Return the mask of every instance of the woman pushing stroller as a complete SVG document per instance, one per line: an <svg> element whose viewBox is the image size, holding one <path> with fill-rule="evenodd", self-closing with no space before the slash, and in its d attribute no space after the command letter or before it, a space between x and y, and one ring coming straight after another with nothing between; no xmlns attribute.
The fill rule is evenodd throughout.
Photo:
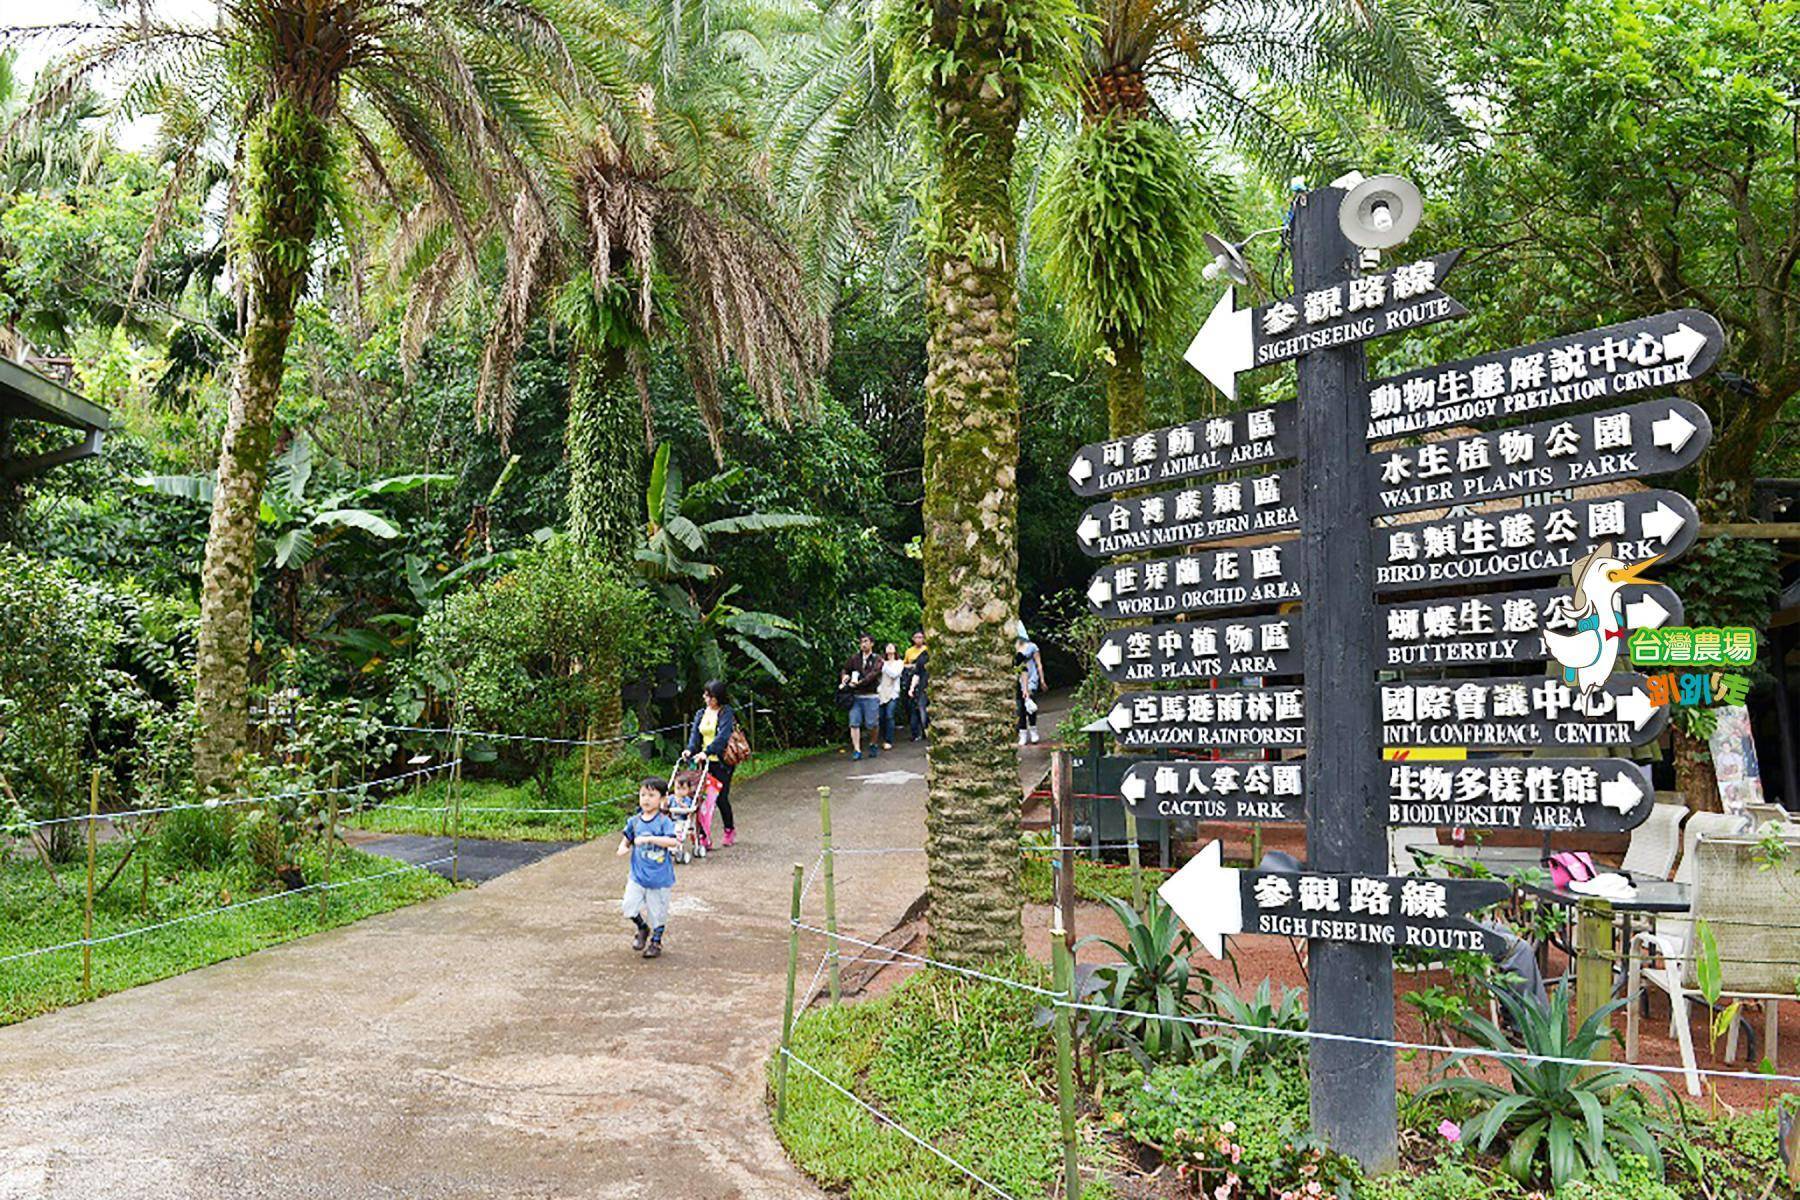
<svg viewBox="0 0 1800 1200"><path fill-rule="evenodd" d="M704 703L693 718L683 760L699 759L704 762L707 773L718 782L717 813L723 825L722 846L732 846L735 841L735 828L730 798L730 782L737 762L748 753L748 744L738 730L734 710L728 701L725 682L715 679L706 683L703 690Z"/></svg>

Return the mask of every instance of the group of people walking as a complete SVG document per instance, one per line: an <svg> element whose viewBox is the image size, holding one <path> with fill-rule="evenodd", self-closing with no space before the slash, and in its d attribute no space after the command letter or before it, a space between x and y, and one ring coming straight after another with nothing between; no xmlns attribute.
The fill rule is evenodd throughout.
<svg viewBox="0 0 1800 1200"><path fill-rule="evenodd" d="M877 756L882 749L892 749L896 729L904 725L914 743L924 737L929 726L928 697L929 654L923 632L915 632L903 654L893 642L886 643L881 654L876 654L873 636L865 632L859 638L858 651L845 662L839 681L839 703L847 712L853 760ZM865 730L870 734L869 745L864 745Z"/></svg>

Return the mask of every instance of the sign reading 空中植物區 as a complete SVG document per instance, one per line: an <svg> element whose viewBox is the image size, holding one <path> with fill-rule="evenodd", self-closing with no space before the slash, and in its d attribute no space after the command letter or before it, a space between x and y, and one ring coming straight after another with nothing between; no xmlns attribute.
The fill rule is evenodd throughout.
<svg viewBox="0 0 1800 1200"><path fill-rule="evenodd" d="M1555 587L1390 604L1379 607L1382 634L1381 667L1395 670L1449 667L1504 662L1544 662L1552 656L1542 631L1573 632L1576 622L1565 605L1555 602L1568 597L1569 588ZM1671 588L1658 584L1627 584L1618 597L1626 628L1651 629L1683 620L1683 607Z"/></svg>
<svg viewBox="0 0 1800 1200"><path fill-rule="evenodd" d="M1121 797L1141 813L1165 819L1187 818L1200 821L1234 823L1295 823L1305 820L1303 761L1166 761L1142 760L1129 767L1119 784Z"/></svg>
<svg viewBox="0 0 1800 1200"><path fill-rule="evenodd" d="M1200 690L1127 693L1119 698L1105 718L1121 744L1129 748L1197 747L1296 748L1303 744L1305 714L1302 690L1296 687L1223 687Z"/></svg>
<svg viewBox="0 0 1800 1200"><path fill-rule="evenodd" d="M1085 593L1093 613L1112 619L1148 618L1179 613L1280 604L1300 599L1301 593L1297 542L1279 541L1260 545L1233 546L1192 552L1176 557L1105 565L1095 573Z"/></svg>
<svg viewBox="0 0 1800 1200"><path fill-rule="evenodd" d="M1712 367L1724 345L1723 331L1714 317L1695 309L1682 309L1392 376L1369 383L1370 416L1366 437L1375 440L1455 425L1470 424L1655 389L1673 387L1700 377Z"/></svg>
<svg viewBox="0 0 1800 1200"><path fill-rule="evenodd" d="M1470 514L1436 521L1374 528L1370 535L1377 591L1411 590L1564 574L1597 544L1612 540L1618 553L1630 562L1657 556L1670 560L1689 548L1697 535L1699 520L1691 501L1677 493L1653 489L1604 498Z"/></svg>
<svg viewBox="0 0 1800 1200"><path fill-rule="evenodd" d="M1084 445L1073 458L1068 474L1072 489L1082 497L1155 486L1232 469L1265 465L1295 458L1296 407L1292 401L1144 432L1135 436Z"/></svg>
<svg viewBox="0 0 1800 1200"><path fill-rule="evenodd" d="M1606 833L1629 831L1644 822L1654 798L1646 766L1623 759L1487 758L1462 762L1395 761L1388 765L1388 822L1392 827L1412 826Z"/></svg>
<svg viewBox="0 0 1800 1200"><path fill-rule="evenodd" d="M1378 686L1383 746L1454 746L1477 750L1588 748L1645 744L1659 735L1667 721L1667 711L1652 703L1642 675L1623 673L1610 676L1602 689L1583 700L1576 688L1550 677L1516 677L1384 683Z"/></svg>
<svg viewBox="0 0 1800 1200"><path fill-rule="evenodd" d="M1666 399L1370 454L1369 471L1379 511L1387 513L1464 504L1673 472L1691 465L1710 440L1711 422L1700 407L1682 399Z"/></svg>
<svg viewBox="0 0 1800 1200"><path fill-rule="evenodd" d="M1114 629L1105 634L1095 656L1108 678L1117 682L1140 683L1183 679L1295 674L1300 670L1299 621L1292 615L1181 622Z"/></svg>
<svg viewBox="0 0 1800 1200"><path fill-rule="evenodd" d="M1077 537L1083 552L1096 557L1141 552L1297 528L1296 501L1298 477L1289 469L1265 475L1222 481L1138 497L1103 501L1087 508L1077 526Z"/></svg>

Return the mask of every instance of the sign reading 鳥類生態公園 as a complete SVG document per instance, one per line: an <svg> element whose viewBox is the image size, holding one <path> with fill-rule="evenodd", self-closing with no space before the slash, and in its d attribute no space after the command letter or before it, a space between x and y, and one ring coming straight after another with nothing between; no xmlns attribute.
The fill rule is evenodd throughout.
<svg viewBox="0 0 1800 1200"><path fill-rule="evenodd" d="M1105 717L1120 743L1129 748L1298 748L1303 744L1305 715L1302 689L1297 687L1221 688L1187 691L1163 691L1123 694Z"/></svg>
<svg viewBox="0 0 1800 1200"><path fill-rule="evenodd" d="M1714 317L1695 309L1682 309L1392 376L1369 383L1370 416L1366 436L1373 440L1457 425L1464 425L1679 385L1702 376L1714 365L1724 345L1723 331Z"/></svg>
<svg viewBox="0 0 1800 1200"><path fill-rule="evenodd" d="M1655 739L1667 723L1667 710L1652 703L1642 675L1625 673L1609 676L1602 688L1583 698L1576 688L1550 677L1512 677L1379 684L1382 745L1419 747L1456 746L1472 750L1561 749L1638 745Z"/></svg>
<svg viewBox="0 0 1800 1200"><path fill-rule="evenodd" d="M1111 619L1128 619L1278 604L1298 600L1301 595L1297 542L1279 541L1260 545L1233 546L1187 553L1177 557L1111 564L1099 568L1085 592L1092 612Z"/></svg>
<svg viewBox="0 0 1800 1200"><path fill-rule="evenodd" d="M1223 867L1220 844L1213 840L1157 891L1213 957L1223 957L1223 936L1257 934L1437 952L1503 953L1506 939L1467 918L1470 913L1505 901L1511 894L1510 885L1500 880L1431 879L1373 874L1245 870Z"/></svg>
<svg viewBox="0 0 1800 1200"><path fill-rule="evenodd" d="M1296 406L1292 401L1203 419L1128 437L1084 445L1076 454L1068 471L1071 487L1078 495L1093 496L1123 490L1156 486L1231 469L1264 465L1296 457Z"/></svg>
<svg viewBox="0 0 1800 1200"><path fill-rule="evenodd" d="M1388 513L1465 504L1678 471L1694 463L1711 438L1711 423L1703 410L1691 402L1671 398L1371 454L1369 469L1379 511Z"/></svg>
<svg viewBox="0 0 1800 1200"><path fill-rule="evenodd" d="M1291 469L1260 476L1229 480L1137 497L1104 501L1088 507L1077 526L1077 537L1084 553L1096 557L1141 552L1297 528L1297 476Z"/></svg>
<svg viewBox="0 0 1800 1200"><path fill-rule="evenodd" d="M1646 765L1622 759L1485 758L1460 762L1395 761L1389 764L1388 822L1393 827L1414 826L1603 833L1626 832L1644 822L1655 799Z"/></svg>
<svg viewBox="0 0 1800 1200"><path fill-rule="evenodd" d="M1543 662L1553 657L1541 631L1574 632L1575 622L1566 605L1554 603L1568 598L1569 589L1555 587L1380 605L1378 612L1383 635L1380 668L1397 670L1428 669L1503 662ZM1672 589L1660 584L1627 584L1619 590L1626 629L1654 628L1682 622L1683 608Z"/></svg>
<svg viewBox="0 0 1800 1200"><path fill-rule="evenodd" d="M1300 670L1299 618L1285 615L1182 622L1114 629L1104 635L1096 656L1106 676L1116 682L1139 683L1186 679L1295 674Z"/></svg>
<svg viewBox="0 0 1800 1200"><path fill-rule="evenodd" d="M1168 761L1140 760L1129 767L1119 785L1121 797L1143 815L1232 823L1295 823L1304 821L1304 761Z"/></svg>
<svg viewBox="0 0 1800 1200"><path fill-rule="evenodd" d="M1375 528L1370 535L1377 591L1401 591L1564 574L1599 542L1613 541L1618 555L1630 562L1657 556L1670 560L1689 549L1698 533L1699 519L1691 501L1678 493L1653 489L1604 498L1465 515L1441 520Z"/></svg>

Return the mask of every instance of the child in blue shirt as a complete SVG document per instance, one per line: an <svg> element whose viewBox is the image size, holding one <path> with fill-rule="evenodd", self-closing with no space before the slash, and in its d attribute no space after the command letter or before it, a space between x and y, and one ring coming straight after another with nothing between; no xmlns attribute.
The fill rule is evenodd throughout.
<svg viewBox="0 0 1800 1200"><path fill-rule="evenodd" d="M664 809L667 793L667 784L659 778L644 779L638 792L639 811L627 820L616 855L631 855L630 870L622 902L622 913L637 927L633 945L647 960L659 957L675 875L671 851L679 849L675 823Z"/></svg>

